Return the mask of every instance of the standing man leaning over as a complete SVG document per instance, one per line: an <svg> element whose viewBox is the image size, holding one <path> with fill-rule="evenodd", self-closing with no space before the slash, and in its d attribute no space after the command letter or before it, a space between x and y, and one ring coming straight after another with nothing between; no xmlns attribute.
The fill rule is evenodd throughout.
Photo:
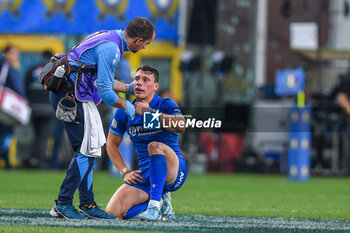
<svg viewBox="0 0 350 233"><path fill-rule="evenodd" d="M74 88L74 96L77 101L76 120L73 122L65 122L65 126L74 151L74 155L70 164L65 178L61 186L58 198L50 212L50 216L76 219L95 218L109 219L116 218L107 214L97 206L94 200L93 187L93 172L97 157L101 157L101 148L105 143L105 137L101 121L96 105L102 100L108 104L121 109L130 118L134 117L135 113L135 108L130 102L118 97L116 91L127 92L132 92L133 83L126 85L114 80L114 75L116 67L124 51L130 51L135 53L150 44L155 37L156 33L154 26L148 19L142 17L138 17L131 20L125 30L109 30L97 32L88 36L81 42L71 50L67 57L73 71L68 78L68 80ZM67 94L63 91L50 91L50 100L52 105L56 110L60 100ZM72 204L74 193L78 187L80 200L79 211L76 210ZM78 69L73 70L74 66L79 67Z"/></svg>
<svg viewBox="0 0 350 233"><path fill-rule="evenodd" d="M113 163L121 173L125 182L113 195L106 208L106 212L121 219L127 219L138 215L142 219L152 221L162 220L169 221L174 220L175 216L171 204L170 192L176 191L182 186L187 176L187 168L186 163L181 154L180 147L178 141L179 134L185 131L184 119L178 106L174 101L169 98L161 98L155 93L159 86L159 76L158 72L154 67L147 65L143 65L137 69L134 80L134 89L136 100L133 102L135 106L137 115L134 119L130 119L123 110L118 109L111 124L110 131L107 140L107 151ZM134 146L139 162L139 170L129 171L119 150L120 143L125 132L129 134ZM144 128L143 123L143 115L144 111L148 111L152 113L153 117L160 117L160 128L152 129ZM164 128L163 120L170 126ZM170 120L174 124L168 124Z"/></svg>

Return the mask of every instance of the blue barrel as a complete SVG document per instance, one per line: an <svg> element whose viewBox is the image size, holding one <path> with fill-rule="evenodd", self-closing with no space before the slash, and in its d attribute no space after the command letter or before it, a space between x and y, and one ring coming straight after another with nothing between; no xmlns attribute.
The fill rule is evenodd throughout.
<svg viewBox="0 0 350 233"><path fill-rule="evenodd" d="M289 139L288 162L288 174L290 179L294 181L305 181L309 180L310 176L311 154L311 108L308 106L302 107L294 106L290 108L289 118L290 116L289 125Z"/></svg>

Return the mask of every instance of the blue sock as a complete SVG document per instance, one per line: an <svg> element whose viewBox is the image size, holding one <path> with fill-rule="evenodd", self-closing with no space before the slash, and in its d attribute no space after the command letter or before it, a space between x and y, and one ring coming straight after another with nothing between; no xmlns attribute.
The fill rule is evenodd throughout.
<svg viewBox="0 0 350 233"><path fill-rule="evenodd" d="M130 218L134 217L140 213L146 210L148 205L148 204L147 200L146 202L136 205L132 207L128 210L126 214L125 219L130 219Z"/></svg>
<svg viewBox="0 0 350 233"><path fill-rule="evenodd" d="M150 179L151 187L150 196L150 200L160 201L161 199L162 194L164 186L167 173L167 164L165 156L161 154L156 154L151 156L150 171Z"/></svg>

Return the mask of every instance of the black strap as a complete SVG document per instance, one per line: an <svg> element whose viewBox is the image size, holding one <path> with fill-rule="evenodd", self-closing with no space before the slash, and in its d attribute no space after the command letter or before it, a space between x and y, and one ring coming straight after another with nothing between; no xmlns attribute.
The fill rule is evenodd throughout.
<svg viewBox="0 0 350 233"><path fill-rule="evenodd" d="M70 96L72 97L76 96L74 94L74 84L72 80L68 77L69 78L64 79L63 84L61 87L61 90L66 93Z"/></svg>
<svg viewBox="0 0 350 233"><path fill-rule="evenodd" d="M95 68L87 67L71 66L71 72L79 72L77 71L84 73L93 73L97 72L97 69Z"/></svg>
<svg viewBox="0 0 350 233"><path fill-rule="evenodd" d="M71 72L75 72L77 73L76 80L77 80L76 82L78 86L77 87L77 91L78 91L80 96L84 98L85 96L89 94L89 90L92 86L93 85L92 80L91 78L89 84L88 82L88 87L84 90L80 90L81 86L81 82L80 82L82 74L85 73L90 73L92 77L93 76L97 73L97 68L91 67L85 67L86 65L79 62L80 61L74 61L76 62L80 65L78 66L71 66Z"/></svg>

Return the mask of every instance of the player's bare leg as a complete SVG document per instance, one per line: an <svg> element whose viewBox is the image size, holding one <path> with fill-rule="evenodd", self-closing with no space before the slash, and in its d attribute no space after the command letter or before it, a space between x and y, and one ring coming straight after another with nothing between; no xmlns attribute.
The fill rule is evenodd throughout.
<svg viewBox="0 0 350 233"><path fill-rule="evenodd" d="M150 180L151 184L150 199L148 207L146 211L140 214L140 218L145 220L156 221L161 219L161 203L160 203L163 190L165 183L169 183L174 182L177 176L179 168L179 161L177 156L175 152L170 147L163 143L159 142L151 142L148 146L148 152L151 157L150 172Z"/></svg>

